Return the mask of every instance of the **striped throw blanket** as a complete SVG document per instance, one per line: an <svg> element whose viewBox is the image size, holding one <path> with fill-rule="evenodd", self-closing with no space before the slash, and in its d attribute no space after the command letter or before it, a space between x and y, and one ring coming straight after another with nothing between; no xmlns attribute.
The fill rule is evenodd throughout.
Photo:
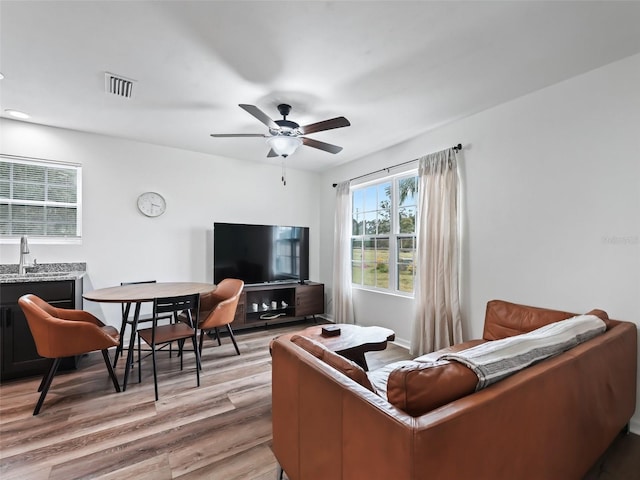
<svg viewBox="0 0 640 480"><path fill-rule="evenodd" d="M549 324L528 333L488 342L476 346L465 350L440 356L438 360L452 360L464 364L475 372L479 380L476 387L476 391L486 387L520 370L549 357L563 352L598 335L606 330L606 324L595 315L579 315L569 319Z"/></svg>

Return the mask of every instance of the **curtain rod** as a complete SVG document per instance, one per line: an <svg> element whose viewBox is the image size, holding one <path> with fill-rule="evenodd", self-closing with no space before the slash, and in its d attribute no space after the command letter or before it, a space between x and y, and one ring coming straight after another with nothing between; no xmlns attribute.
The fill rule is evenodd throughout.
<svg viewBox="0 0 640 480"><path fill-rule="evenodd" d="M387 171L387 172L391 169L414 162L420 159L414 159L384 168L355 177L349 179L349 182L358 179L371 175L382 172ZM462 149L462 145L463 144L459 143L452 147L454 151L458 151ZM338 184L336 183L332 183L334 189Z"/></svg>

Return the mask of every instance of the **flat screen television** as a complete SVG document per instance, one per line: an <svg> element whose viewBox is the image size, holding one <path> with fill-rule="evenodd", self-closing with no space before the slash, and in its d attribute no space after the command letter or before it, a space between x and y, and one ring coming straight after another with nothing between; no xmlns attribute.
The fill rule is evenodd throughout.
<svg viewBox="0 0 640 480"><path fill-rule="evenodd" d="M247 284L259 284L275 282L303 282L308 279L309 263L309 227L220 223L215 222L213 229L213 245L214 283L218 283L225 278L239 278Z"/></svg>

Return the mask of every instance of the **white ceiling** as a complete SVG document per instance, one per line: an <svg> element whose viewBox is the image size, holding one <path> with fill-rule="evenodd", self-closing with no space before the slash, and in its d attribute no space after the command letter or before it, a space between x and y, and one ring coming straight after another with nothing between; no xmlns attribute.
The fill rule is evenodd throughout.
<svg viewBox="0 0 640 480"><path fill-rule="evenodd" d="M240 103L255 104L274 119L279 119L276 104L288 103L294 106L289 118L302 125L343 115L352 122L350 127L313 134L309 137L345 147L337 156L304 146L286 161L290 167L320 171L394 145L436 127L633 54L640 52L640 2L571 2L345 1L324 2L170 1L138 2L124 1L0 1L0 6L0 71L6 76L0 83L0 109L17 109L31 114L30 122L98 133L240 159L279 164L281 159L266 159L268 148L263 138L211 138L209 133L267 133L266 127L236 105ZM110 72L136 80L132 99L105 94L104 72Z"/></svg>

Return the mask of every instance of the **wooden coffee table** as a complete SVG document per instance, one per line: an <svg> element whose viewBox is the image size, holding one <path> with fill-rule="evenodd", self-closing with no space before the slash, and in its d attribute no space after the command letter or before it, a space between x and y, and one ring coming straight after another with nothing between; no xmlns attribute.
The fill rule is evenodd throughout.
<svg viewBox="0 0 640 480"><path fill-rule="evenodd" d="M363 326L348 324L336 324L335 326L340 328L341 332L339 336L322 336L322 327L327 325L312 326L298 333L298 335L304 336L312 339L322 344L329 349L355 362L367 372L368 366L365 357L365 352L376 351L380 351L386 349L388 341L393 341L395 338L395 332L387 328L375 326Z"/></svg>

